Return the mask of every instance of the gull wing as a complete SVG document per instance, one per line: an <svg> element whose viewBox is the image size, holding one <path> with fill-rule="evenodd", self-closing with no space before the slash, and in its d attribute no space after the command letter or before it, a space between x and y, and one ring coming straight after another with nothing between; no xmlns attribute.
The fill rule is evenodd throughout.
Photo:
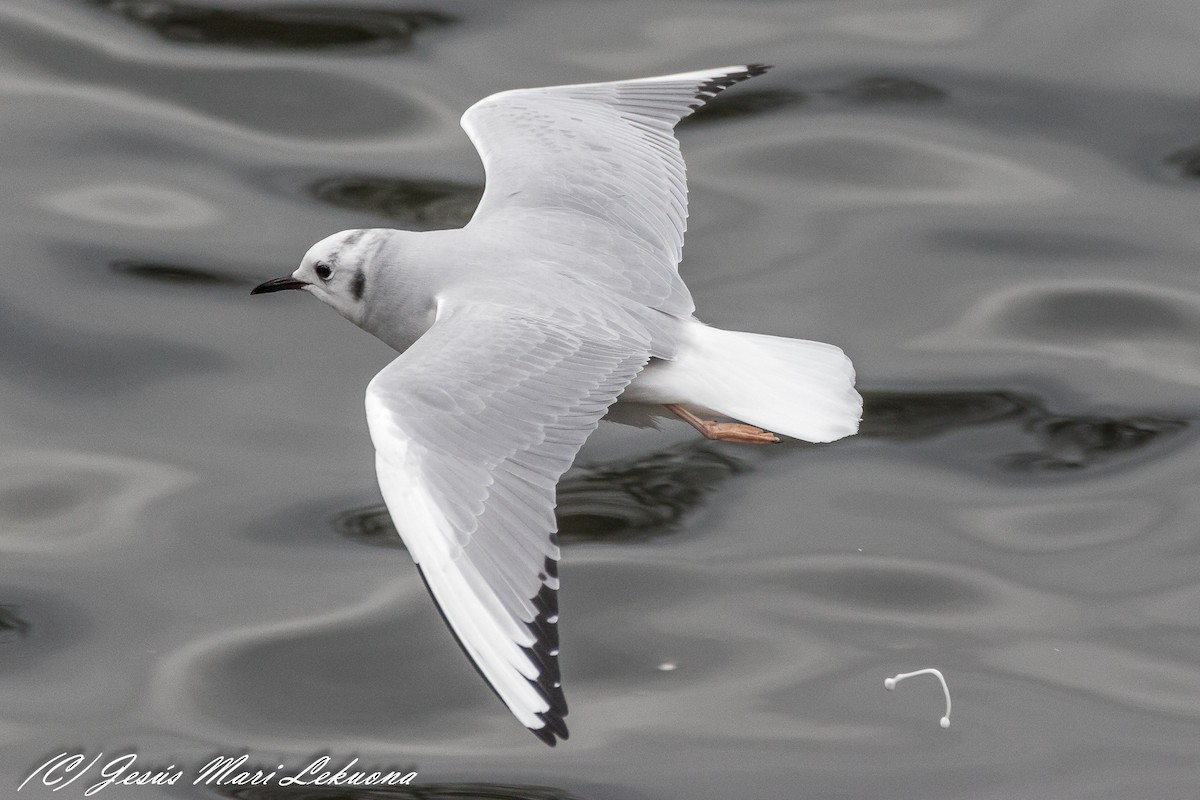
<svg viewBox="0 0 1200 800"><path fill-rule="evenodd" d="M649 345L629 330L595 325L585 335L566 326L526 316L515 310L481 303L441 312L433 327L369 383L366 399L367 420L375 447L378 478L389 512L446 622L482 676L522 723L549 746L568 735L563 718L567 712L558 665L555 485L603 414L649 359Z"/></svg>
<svg viewBox="0 0 1200 800"><path fill-rule="evenodd" d="M558 235L569 241L587 240L594 248L604 245L625 250L620 258L580 264L594 280L650 306L678 316L688 316L695 307L677 271L688 217L685 167L673 130L677 122L727 87L767 71L765 65L744 65L637 80L514 90L491 95L469 108L460 122L481 156L487 175L486 188L471 225L497 221L510 228L535 224L538 237ZM631 240L642 257L630 257Z"/></svg>

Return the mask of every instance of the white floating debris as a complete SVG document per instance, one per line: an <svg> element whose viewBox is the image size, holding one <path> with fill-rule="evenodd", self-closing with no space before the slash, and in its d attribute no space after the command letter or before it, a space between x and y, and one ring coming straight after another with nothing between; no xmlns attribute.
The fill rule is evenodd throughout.
<svg viewBox="0 0 1200 800"><path fill-rule="evenodd" d="M951 698L946 681L942 673L937 668L926 668L917 671L899 674L885 679L884 684L886 689L893 690L898 682L911 677L926 674L934 675L941 684L945 696L946 704L945 714L940 720L941 728L948 728L950 724Z"/></svg>
<svg viewBox="0 0 1200 800"><path fill-rule="evenodd" d="M657 668L659 671L666 672L674 671L677 667L676 663L668 661L669 662L664 662L658 665Z"/></svg>

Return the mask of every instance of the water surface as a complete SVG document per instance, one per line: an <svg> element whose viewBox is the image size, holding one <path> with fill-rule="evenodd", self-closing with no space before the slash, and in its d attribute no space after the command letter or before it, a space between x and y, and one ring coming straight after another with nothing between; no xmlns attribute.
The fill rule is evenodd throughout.
<svg viewBox="0 0 1200 800"><path fill-rule="evenodd" d="M175 786L105 789L130 798L928 798L1193 798L1200 781L1200 441L1200 379L1198 7L1183 0L1133 4L858 2L387 3L333 0L237 4L159 0L14 0L0 8L3 284L0 290L0 378L0 783L11 788L52 755L137 753L142 768L180 766L189 777ZM679 128L692 184L692 216L683 268L703 319L717 325L837 342L855 359L867 405L861 435L832 445L749 448L701 443L681 424L659 433L602 427L562 486L562 660L572 738L552 752L524 732L482 684L446 632L379 505L361 392L391 352L307 297L250 298L249 286L291 270L312 241L344 228L389 225L423 230L463 224L482 188L482 169L456 119L471 102L500 89L688 70L751 60L777 65ZM420 773L413 787L374 791L185 786L198 767L221 752L298 769L318 756ZM940 729L941 692L922 678L885 692L885 676L929 665L945 671L956 701L950 730ZM26 787L23 796L82 797L82 782L57 793Z"/></svg>

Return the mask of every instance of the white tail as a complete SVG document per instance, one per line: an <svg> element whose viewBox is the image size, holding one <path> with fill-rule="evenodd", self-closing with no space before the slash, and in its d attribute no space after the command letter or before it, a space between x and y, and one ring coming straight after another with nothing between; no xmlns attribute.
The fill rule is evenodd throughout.
<svg viewBox="0 0 1200 800"><path fill-rule="evenodd" d="M697 322L686 327L686 336L675 361L661 362L644 371L626 393L635 402L679 403L701 412L730 418L781 434L812 442L832 441L856 433L862 412L862 398L854 388L855 374L852 363L839 348L826 343L718 329Z"/></svg>

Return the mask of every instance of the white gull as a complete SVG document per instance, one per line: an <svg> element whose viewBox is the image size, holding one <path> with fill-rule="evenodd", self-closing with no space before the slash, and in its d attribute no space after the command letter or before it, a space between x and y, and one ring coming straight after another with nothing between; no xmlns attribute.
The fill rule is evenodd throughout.
<svg viewBox="0 0 1200 800"><path fill-rule="evenodd" d="M687 215L685 168L673 130L679 120L729 86L767 71L763 65L744 65L637 80L517 90L491 95L468 109L461 123L483 159L487 187L472 220L462 229L421 232L374 229L339 232L313 245L295 273L257 286L252 293L304 289L402 353L369 383L365 403L380 485L388 510L439 609L470 660L518 720L548 745L568 737L559 665L555 486L602 417L644 426L673 413L711 439L755 443L778 442L774 432L817 443L856 433L862 407L851 363L839 348L823 343L716 329L696 320L691 295L678 273Z"/></svg>

